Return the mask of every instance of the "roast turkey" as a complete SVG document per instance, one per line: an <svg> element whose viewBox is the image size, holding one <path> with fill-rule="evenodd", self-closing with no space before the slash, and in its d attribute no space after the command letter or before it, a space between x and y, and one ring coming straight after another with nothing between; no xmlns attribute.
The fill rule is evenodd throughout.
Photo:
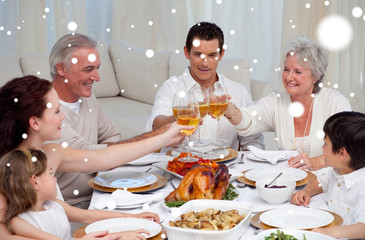
<svg viewBox="0 0 365 240"><path fill-rule="evenodd" d="M195 199L222 199L228 188L230 175L227 166L221 163L215 172L210 166L205 166L197 165L190 169L181 181L178 187L165 198L165 201L169 202L174 201L187 201Z"/></svg>

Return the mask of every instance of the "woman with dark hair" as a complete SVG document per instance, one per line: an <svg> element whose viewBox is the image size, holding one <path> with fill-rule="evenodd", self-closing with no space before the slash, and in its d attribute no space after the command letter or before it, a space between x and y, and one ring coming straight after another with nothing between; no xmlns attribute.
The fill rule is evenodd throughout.
<svg viewBox="0 0 365 240"><path fill-rule="evenodd" d="M286 91L282 93L278 94L273 93L263 98L255 105L239 109L230 102L225 115L236 128L240 135L248 135L268 131L272 131L276 133L278 148L282 150L296 149L300 154L294 157L289 160L289 166L303 169L316 170L324 167L325 163L321 147L323 143L322 129L325 122L330 116L338 112L351 110L349 100L335 90L323 87L323 80L328 62L328 51L321 46L316 42L302 35L293 38L287 45L284 51L284 64L282 76L283 85ZM302 106L303 114L291 114L289 107L298 105Z"/></svg>
<svg viewBox="0 0 365 240"><path fill-rule="evenodd" d="M26 76L22 78L15 79L2 87L0 91L0 134L0 140L2 143L0 146L0 156L16 148L21 142L27 138L27 134L29 127L29 120L32 116L40 118L46 107L45 97L48 92L51 91L52 87L51 83L47 80L42 79L32 76Z"/></svg>
<svg viewBox="0 0 365 240"><path fill-rule="evenodd" d="M182 126L175 123L165 132L159 135L135 142L111 146L106 148L94 151L79 150L67 147L67 143L59 144L46 142L60 138L60 131L64 117L59 108L60 103L56 92L47 80L40 79L35 76L27 76L11 80L0 89L0 157L14 149L25 150L32 149L42 150L47 156L53 169L58 171L69 172L87 172L107 170L121 165L164 147L177 144L184 139L184 135L179 132L184 129L190 129L193 127L187 126ZM0 224L0 235L8 237L5 239L23 239L10 235L3 224ZM6 208L6 203L0 194L0 218L2 221Z"/></svg>

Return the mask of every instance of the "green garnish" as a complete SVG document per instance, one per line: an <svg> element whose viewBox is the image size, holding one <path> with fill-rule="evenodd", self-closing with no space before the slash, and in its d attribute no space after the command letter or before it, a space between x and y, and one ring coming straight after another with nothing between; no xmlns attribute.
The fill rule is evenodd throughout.
<svg viewBox="0 0 365 240"><path fill-rule="evenodd" d="M277 233L272 233L268 236L265 237L265 240L299 240L292 235L286 234L283 231L277 230ZM304 233L303 235L303 240L307 240L306 236L305 235Z"/></svg>
<svg viewBox="0 0 365 240"><path fill-rule="evenodd" d="M223 200L233 200L237 198L238 197L238 193L236 192L236 188L231 184L229 184L229 186L227 190L225 196L224 194Z"/></svg>
<svg viewBox="0 0 365 240"><path fill-rule="evenodd" d="M229 184L229 186L227 190L225 196L224 194L223 200L233 200L237 198L238 197L238 193L236 192L235 187L231 184ZM166 206L171 208L174 207L179 207L186 203L186 201L172 201L170 202L165 202L165 204Z"/></svg>
<svg viewBox="0 0 365 240"><path fill-rule="evenodd" d="M174 207L179 207L186 203L186 201L172 201L170 202L165 202L165 204L166 206L171 208Z"/></svg>

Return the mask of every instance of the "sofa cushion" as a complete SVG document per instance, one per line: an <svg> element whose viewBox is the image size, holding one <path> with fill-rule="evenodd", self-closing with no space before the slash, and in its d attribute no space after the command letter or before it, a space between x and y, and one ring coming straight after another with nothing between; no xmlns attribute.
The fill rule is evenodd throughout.
<svg viewBox="0 0 365 240"><path fill-rule="evenodd" d="M1 56L0 59L0 86L3 86L5 83L14 78L23 76L23 74L19 64L19 57L15 55L8 55L4 56Z"/></svg>
<svg viewBox="0 0 365 240"><path fill-rule="evenodd" d="M119 88L115 75L112 63L110 59L108 51L108 47L104 44L98 43L98 45L97 49L99 53L101 64L99 69L100 81L101 82L95 82L93 85L93 92L96 97L113 97L118 95L119 93Z"/></svg>
<svg viewBox="0 0 365 240"><path fill-rule="evenodd" d="M170 55L170 52L156 52L153 57L150 58L146 57L146 51L147 50L132 46L125 42L118 40L114 40L110 42L109 48L109 52L116 75L120 90L122 90L121 95L128 98L146 103L153 104L156 93L163 82L168 79L168 63Z"/></svg>
<svg viewBox="0 0 365 240"><path fill-rule="evenodd" d="M152 109L152 105L129 99L121 96L106 98L98 98L98 102L99 102L104 112L112 121L117 128L121 133L123 139L128 139L136 136L141 134L145 132L146 123L150 115Z"/></svg>
<svg viewBox="0 0 365 240"><path fill-rule="evenodd" d="M218 65L217 71L232 80L240 83L244 85L251 95L250 74L249 69L250 67L249 60L243 59L227 59L223 58ZM189 60L186 59L184 53L175 54L177 53L172 53L170 57L169 66L169 76L176 76L181 75L187 66L190 66Z"/></svg>
<svg viewBox="0 0 365 240"><path fill-rule="evenodd" d="M268 95L272 90L272 86L270 82L266 82L258 80L251 79L251 83L250 81L251 86L252 98L254 102L256 102L262 98Z"/></svg>
<svg viewBox="0 0 365 240"><path fill-rule="evenodd" d="M49 55L47 54L33 53L29 53L21 56L20 60L20 64L24 75L34 75L44 79L46 79L50 81L52 80L50 73L49 61L48 59Z"/></svg>
<svg viewBox="0 0 365 240"><path fill-rule="evenodd" d="M107 47L98 45L97 49L99 53L100 57L101 65L99 71L101 82L93 84L93 92L96 97L112 97L118 95L119 91L114 72L113 67L110 60ZM22 56L20 60L21 65L24 75L35 75L41 78L52 80L50 73L49 60L49 54L30 53Z"/></svg>

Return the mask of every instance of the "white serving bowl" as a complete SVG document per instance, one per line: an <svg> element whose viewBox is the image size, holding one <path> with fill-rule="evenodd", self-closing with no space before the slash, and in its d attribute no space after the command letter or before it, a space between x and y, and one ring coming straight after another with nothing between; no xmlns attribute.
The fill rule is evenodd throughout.
<svg viewBox="0 0 365 240"><path fill-rule="evenodd" d="M179 208L179 214L172 214L162 223L163 227L166 231L167 236L169 240L187 240L185 239L194 240L202 239L207 240L217 240L226 239L235 240L240 238L244 233L247 229L250 223L252 212L251 207L241 202L236 201L234 202L226 200L193 200L189 201ZM212 231L193 229L189 229L169 226L169 222L172 221L181 220L180 216L185 213L193 211L197 212L207 210L205 209L212 208L217 210L226 211L234 209L238 210L239 214L245 214L246 216L238 225L233 228L228 230L216 231Z"/></svg>
<svg viewBox="0 0 365 240"><path fill-rule="evenodd" d="M274 178L267 178L256 181L256 188L260 197L268 203L271 204L280 204L285 202L290 199L294 191L296 186L296 182L293 180L285 178L280 178L280 177L271 185L283 186L283 185L287 187L283 188L265 188L265 185L270 183L273 179Z"/></svg>

